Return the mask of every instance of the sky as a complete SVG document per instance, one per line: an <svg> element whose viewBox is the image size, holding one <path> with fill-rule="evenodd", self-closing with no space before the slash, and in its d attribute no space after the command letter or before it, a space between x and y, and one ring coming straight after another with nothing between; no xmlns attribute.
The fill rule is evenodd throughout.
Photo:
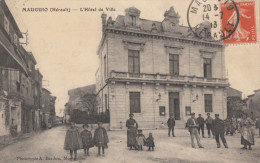
<svg viewBox="0 0 260 163"><path fill-rule="evenodd" d="M105 11L105 13L115 19L118 14L123 15L126 8L134 6L141 11L141 18L158 21L162 21L164 12L173 6L180 16L180 23L187 26L187 10L191 0L162 0L164 1L155 0L72 0L5 0L14 17L21 31L24 32L28 31L29 35L29 45L25 47L28 51L32 51L37 61L37 65L44 77L44 87L50 90L54 96L57 96L56 105L56 114L62 116L65 103L68 101L68 90L78 87L89 85L95 83L95 73L98 67L98 62L97 49L102 36L101 16L102 12L97 9L109 7L115 8L116 11ZM227 74L232 87L243 92L244 97L253 93L254 90L260 89L260 43L250 44L229 45L225 50ZM66 8L77 9L77 11L64 13L60 12L23 12L23 8L46 8ZM80 12L79 10L84 7L89 8L96 8L98 11ZM259 24L259 11L256 12L257 21ZM258 30L258 41L260 37L260 30Z"/></svg>

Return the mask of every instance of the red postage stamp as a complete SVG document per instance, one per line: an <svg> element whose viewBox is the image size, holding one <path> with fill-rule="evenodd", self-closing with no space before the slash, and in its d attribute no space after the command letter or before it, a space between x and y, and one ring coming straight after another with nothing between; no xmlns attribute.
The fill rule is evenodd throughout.
<svg viewBox="0 0 260 163"><path fill-rule="evenodd" d="M221 3L221 13L226 13L222 15L222 24L227 24L231 26L235 24L238 24L237 25L231 36L224 40L223 39L223 44L227 44L248 43L253 43L257 42L256 24L255 11L255 2L253 1L243 1L239 2L236 2L237 10L239 14L238 15L236 11L232 12L227 11L233 7L228 3ZM222 26L222 31L224 31L224 35L227 35L229 31L226 27L227 26ZM240 15L239 16L239 17L236 16Z"/></svg>

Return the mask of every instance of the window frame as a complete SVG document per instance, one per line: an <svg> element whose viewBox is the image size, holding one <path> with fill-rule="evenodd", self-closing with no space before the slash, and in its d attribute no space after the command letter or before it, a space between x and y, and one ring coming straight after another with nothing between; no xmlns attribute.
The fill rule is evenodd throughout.
<svg viewBox="0 0 260 163"><path fill-rule="evenodd" d="M130 113L141 113L141 93L139 92L129 92L129 105ZM132 108L132 101L134 101L135 108ZM138 104L137 105L136 101L133 100L138 100ZM136 108L136 104L138 107L139 108Z"/></svg>
<svg viewBox="0 0 260 163"><path fill-rule="evenodd" d="M180 61L179 56L178 54L174 54L170 53L169 56L169 74L173 76L179 76L180 65ZM175 66L176 68L175 64L177 64L177 68L179 69L175 70Z"/></svg>
<svg viewBox="0 0 260 163"><path fill-rule="evenodd" d="M190 116L191 114L191 106L186 106L185 108L185 112L186 116ZM189 110L189 114L188 112Z"/></svg>
<svg viewBox="0 0 260 163"><path fill-rule="evenodd" d="M136 26L136 21L137 17L134 15L130 15L131 26Z"/></svg>
<svg viewBox="0 0 260 163"><path fill-rule="evenodd" d="M203 58L203 72L204 78L212 78L212 59L210 58ZM206 62L209 61L209 63ZM209 67L209 71L208 69ZM208 75L209 74L211 75Z"/></svg>
<svg viewBox="0 0 260 163"><path fill-rule="evenodd" d="M136 50L134 50L128 49L128 71L129 73L140 74L140 51ZM131 67L130 65L131 63Z"/></svg>
<svg viewBox="0 0 260 163"><path fill-rule="evenodd" d="M162 116L166 116L166 112L164 111L166 111L165 106L159 106L159 115Z"/></svg>
<svg viewBox="0 0 260 163"><path fill-rule="evenodd" d="M204 106L205 112L213 112L213 98L212 94L204 94Z"/></svg>

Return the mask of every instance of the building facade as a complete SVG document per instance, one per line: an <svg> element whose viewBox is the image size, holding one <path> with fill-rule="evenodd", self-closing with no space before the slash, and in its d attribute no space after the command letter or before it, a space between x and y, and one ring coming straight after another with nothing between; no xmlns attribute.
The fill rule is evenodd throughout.
<svg viewBox="0 0 260 163"><path fill-rule="evenodd" d="M42 88L41 101L41 119L41 125L43 128L52 127L54 124L56 115L55 106L56 97L51 95L51 92L45 88Z"/></svg>
<svg viewBox="0 0 260 163"><path fill-rule="evenodd" d="M125 15L118 15L114 21L110 16L107 20L107 14L102 14L103 35L98 49L99 67L96 73L96 88L100 106L102 111L109 110L110 114L110 130L125 129L125 123L128 118L129 113L133 113L141 129L142 128L158 128L162 123L166 123L169 115L174 114L177 125L183 127L186 120L190 117L190 113L193 112L206 116L206 113L219 114L221 118L226 118L227 114L227 94L226 89L229 85L228 80L226 77L224 47L221 43L210 40L196 38L189 28L179 24L180 15L172 7L164 13L164 19L160 22L140 18L141 11L133 7L125 9Z"/></svg>
<svg viewBox="0 0 260 163"><path fill-rule="evenodd" d="M37 63L32 52L28 52L22 45L19 39L23 38L23 35L18 26L13 16L4 0L0 1L0 113L1 117L0 130L0 136L9 136L10 134L14 136L20 134L24 133L28 133L40 129L41 96L42 82L43 77L39 70L34 68Z"/></svg>
<svg viewBox="0 0 260 163"><path fill-rule="evenodd" d="M257 90L256 91L255 89L254 94L248 96L247 101L246 99L246 104L247 108L250 112L251 113L255 114L254 115L254 117L260 117L260 89Z"/></svg>

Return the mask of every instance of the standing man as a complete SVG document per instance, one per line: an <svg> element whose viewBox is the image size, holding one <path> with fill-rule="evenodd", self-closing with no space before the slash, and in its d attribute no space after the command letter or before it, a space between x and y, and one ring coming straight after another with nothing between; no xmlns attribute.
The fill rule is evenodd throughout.
<svg viewBox="0 0 260 163"><path fill-rule="evenodd" d="M187 121L187 126L189 130L191 138L191 142L192 148L195 148L194 139L194 137L196 137L197 143L199 147L199 148L203 148L204 147L201 145L199 136L198 131L198 123L196 118L195 117L195 113L191 113L191 119L190 117Z"/></svg>
<svg viewBox="0 0 260 163"><path fill-rule="evenodd" d="M167 122L169 130L168 131L168 135L170 138L170 133L172 130L172 136L175 137L174 131L175 121L174 117L175 116L171 115Z"/></svg>
<svg viewBox="0 0 260 163"><path fill-rule="evenodd" d="M221 119L219 118L219 114L215 114L215 118L213 122L213 128L215 132L215 137L217 144L217 148L220 148L220 144L219 137L221 138L223 145L224 143L225 148L229 148L228 147L225 137L224 138L225 132L225 122Z"/></svg>
<svg viewBox="0 0 260 163"><path fill-rule="evenodd" d="M197 119L199 126L198 127L198 131L200 135L200 129L202 132L202 137L205 138L204 133L204 124L205 122L203 116L202 118L200 113L199 116Z"/></svg>
<svg viewBox="0 0 260 163"><path fill-rule="evenodd" d="M208 136L210 139L211 136L211 132L214 138L214 132L213 134L212 127L213 119L210 115L210 113L207 113L208 118L207 116L206 121L206 125L208 132Z"/></svg>

